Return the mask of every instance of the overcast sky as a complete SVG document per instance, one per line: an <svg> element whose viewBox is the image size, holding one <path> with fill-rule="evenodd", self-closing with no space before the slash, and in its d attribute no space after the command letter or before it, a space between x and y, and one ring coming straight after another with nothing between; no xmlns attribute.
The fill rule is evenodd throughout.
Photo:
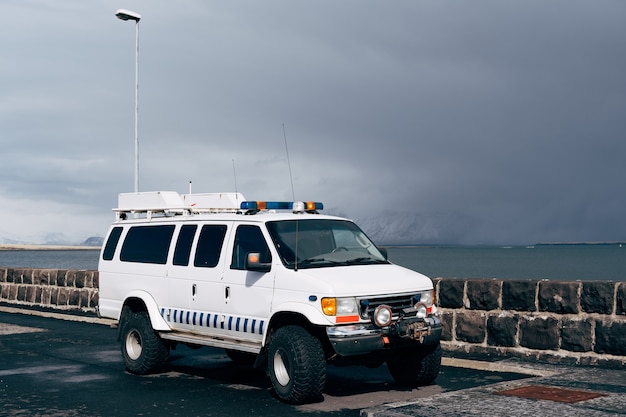
<svg viewBox="0 0 626 417"><path fill-rule="evenodd" d="M626 2L619 0L508 1L238 0L121 1L99 0L1 0L0 15L0 241L40 243L53 238L75 242L104 234L112 220L118 193L134 191L135 22L116 19L115 11L121 7L140 13L139 34L139 191L168 190L187 192L191 180L194 192L240 191L249 199L291 199L292 193L283 129L284 124L296 199L324 201L327 212L355 218L375 240L421 243L522 244L549 241L626 241Z"/></svg>

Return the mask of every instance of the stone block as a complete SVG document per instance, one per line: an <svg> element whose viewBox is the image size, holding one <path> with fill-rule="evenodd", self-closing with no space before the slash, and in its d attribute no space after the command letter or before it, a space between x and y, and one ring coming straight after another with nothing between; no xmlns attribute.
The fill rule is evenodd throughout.
<svg viewBox="0 0 626 417"><path fill-rule="evenodd" d="M8 268L7 271L6 278L6 282L9 283L20 284L21 282L21 271L17 271L13 268Z"/></svg>
<svg viewBox="0 0 626 417"><path fill-rule="evenodd" d="M456 326L455 330L456 334L456 339L459 340L471 343L480 343L484 342L486 333L486 317L484 313L473 311L467 311L469 312L457 313L456 320Z"/></svg>
<svg viewBox="0 0 626 417"><path fill-rule="evenodd" d="M54 287L46 286L42 288L41 298L40 303L43 305L47 306L51 304L51 295L53 288Z"/></svg>
<svg viewBox="0 0 626 417"><path fill-rule="evenodd" d="M621 315L626 315L626 282L624 282L619 284L617 291L617 300L616 304L617 309L616 314Z"/></svg>
<svg viewBox="0 0 626 417"><path fill-rule="evenodd" d="M22 276L21 283L29 285L34 284L33 279L33 270L31 269L23 269L21 275Z"/></svg>
<svg viewBox="0 0 626 417"><path fill-rule="evenodd" d="M578 291L580 286L580 282L563 282L541 281L539 283L538 302L540 311L545 311L563 314L577 314L579 311L579 300Z"/></svg>
<svg viewBox="0 0 626 417"><path fill-rule="evenodd" d="M466 307L473 310L493 310L499 308L499 303L502 281L500 280L468 280L466 292L468 305Z"/></svg>
<svg viewBox="0 0 626 417"><path fill-rule="evenodd" d="M7 268L0 268L0 283L4 283L7 282Z"/></svg>
<svg viewBox="0 0 626 417"><path fill-rule="evenodd" d="M87 288L94 288L94 271L84 271L84 275L85 277L84 282L84 286Z"/></svg>
<svg viewBox="0 0 626 417"><path fill-rule="evenodd" d="M27 286L22 285L18 285L20 286L17 286L17 301L26 302L27 300Z"/></svg>
<svg viewBox="0 0 626 417"><path fill-rule="evenodd" d="M81 301L81 307L86 307L90 309L95 309L96 305L93 300L95 293L94 291L83 291Z"/></svg>
<svg viewBox="0 0 626 417"><path fill-rule="evenodd" d="M71 270L67 270L69 271L65 271L65 275L66 279L65 285L69 287L75 287L77 271Z"/></svg>
<svg viewBox="0 0 626 417"><path fill-rule="evenodd" d="M18 290L19 286L17 285L10 285L9 288L8 295L7 299L11 301L16 301L18 296Z"/></svg>
<svg viewBox="0 0 626 417"><path fill-rule="evenodd" d="M29 303L34 303L36 302L37 288L39 287L33 286L27 286L26 289L26 297L25 301Z"/></svg>
<svg viewBox="0 0 626 417"><path fill-rule="evenodd" d="M612 282L583 282L580 301L582 311L589 313L611 314L613 310L613 305L615 288L615 284Z"/></svg>
<svg viewBox="0 0 626 417"><path fill-rule="evenodd" d="M561 325L561 349L563 349L574 352L590 352L592 349L592 322L587 319L580 320L564 318Z"/></svg>
<svg viewBox="0 0 626 417"><path fill-rule="evenodd" d="M49 285L55 286L56 284L57 286L58 270L56 269L51 269L47 271Z"/></svg>
<svg viewBox="0 0 626 417"><path fill-rule="evenodd" d="M463 308L463 301L465 284L465 280L449 279L443 279L439 285L439 306L443 308Z"/></svg>
<svg viewBox="0 0 626 417"><path fill-rule="evenodd" d="M71 306L76 307L80 307L81 305L81 293L82 291L78 289L72 289L69 291L68 298L68 304Z"/></svg>
<svg viewBox="0 0 626 417"><path fill-rule="evenodd" d="M57 287L51 287L50 296L49 306L54 306L58 305L59 292L61 288Z"/></svg>
<svg viewBox="0 0 626 417"><path fill-rule="evenodd" d="M537 281L521 280L507 280L503 282L502 291L502 309L506 310L527 311L531 312L536 310L536 305L535 301L536 297Z"/></svg>
<svg viewBox="0 0 626 417"><path fill-rule="evenodd" d="M70 291L69 289L64 287L65 288L59 288L57 297L56 301L56 305L59 306L67 306L70 295Z"/></svg>
<svg viewBox="0 0 626 417"><path fill-rule="evenodd" d="M532 349L549 350L555 350L559 348L559 333L558 320L551 317L533 317L523 316L520 320L520 334L519 345Z"/></svg>
<svg viewBox="0 0 626 417"><path fill-rule="evenodd" d="M56 286L61 287L65 287L66 285L66 276L65 271L58 270L56 276Z"/></svg>
<svg viewBox="0 0 626 417"><path fill-rule="evenodd" d="M601 354L622 355L626 355L626 321L615 321L606 319L608 320L597 320L595 333L596 337L595 352Z"/></svg>
<svg viewBox="0 0 626 417"><path fill-rule="evenodd" d="M33 284L36 285L49 285L50 281L50 270L44 269L34 269L33 272Z"/></svg>
<svg viewBox="0 0 626 417"><path fill-rule="evenodd" d="M35 269L32 271L31 278L31 283L34 285L41 285L42 281L42 271L44 270L39 269Z"/></svg>
<svg viewBox="0 0 626 417"><path fill-rule="evenodd" d="M441 339L447 341L453 340L453 332L454 312L443 312L439 317L442 323L442 332Z"/></svg>
<svg viewBox="0 0 626 417"><path fill-rule="evenodd" d="M75 274L75 281L74 285L75 287L80 289L85 287L86 275L86 271L77 271Z"/></svg>
<svg viewBox="0 0 626 417"><path fill-rule="evenodd" d="M7 300L8 298L9 291L10 285L5 283L0 283L0 299L3 300Z"/></svg>
<svg viewBox="0 0 626 417"><path fill-rule="evenodd" d="M487 322L487 343L492 346L514 347L517 343L517 333L519 317L513 315L499 314L501 315L488 317Z"/></svg>

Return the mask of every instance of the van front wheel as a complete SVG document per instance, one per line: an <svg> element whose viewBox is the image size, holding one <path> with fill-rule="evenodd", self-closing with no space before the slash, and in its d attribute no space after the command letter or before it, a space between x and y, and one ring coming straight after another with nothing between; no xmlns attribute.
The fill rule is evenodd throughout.
<svg viewBox="0 0 626 417"><path fill-rule="evenodd" d="M318 400L322 395L326 377L326 363L323 349L319 340L302 327L296 326L286 326L277 330L271 339L268 354L268 369L271 382L278 397L287 403L298 404Z"/></svg>
<svg viewBox="0 0 626 417"><path fill-rule="evenodd" d="M397 352L387 360L387 366L392 376L399 384L407 386L422 386L431 384L436 378L440 371L442 354L441 346L438 342L437 344L413 349L409 349Z"/></svg>
<svg viewBox="0 0 626 417"><path fill-rule="evenodd" d="M169 355L169 348L152 328L147 312L143 311L139 312L133 312L126 308L120 332L121 348L126 368L133 373L142 375L150 373L159 369L166 363Z"/></svg>

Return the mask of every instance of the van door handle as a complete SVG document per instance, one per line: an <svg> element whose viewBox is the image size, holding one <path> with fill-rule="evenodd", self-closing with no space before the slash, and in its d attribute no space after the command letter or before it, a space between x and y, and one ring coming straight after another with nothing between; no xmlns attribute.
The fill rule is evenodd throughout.
<svg viewBox="0 0 626 417"><path fill-rule="evenodd" d="M226 286L228 287L225 287L225 297L227 301L230 297L230 287Z"/></svg>
<svg viewBox="0 0 626 417"><path fill-rule="evenodd" d="M197 293L197 286L198 285L194 284L192 286L192 297L195 297Z"/></svg>

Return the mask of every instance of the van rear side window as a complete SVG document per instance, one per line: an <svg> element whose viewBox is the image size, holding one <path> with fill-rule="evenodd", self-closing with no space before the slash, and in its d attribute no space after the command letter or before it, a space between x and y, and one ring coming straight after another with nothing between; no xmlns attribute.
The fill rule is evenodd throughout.
<svg viewBox="0 0 626 417"><path fill-rule="evenodd" d="M165 264L167 261L168 252L170 244L175 227L174 225L159 225L157 226L141 226L131 227L127 234L124 242L122 246L120 258L122 261L131 262Z"/></svg>
<svg viewBox="0 0 626 417"><path fill-rule="evenodd" d="M107 240L103 253L103 260L112 260L123 229L122 227L114 227L111 231Z"/></svg>
<svg viewBox="0 0 626 417"><path fill-rule="evenodd" d="M183 225L178 235L178 239L174 253L173 262L174 265L183 266L187 266L189 262L191 250L195 233L198 225Z"/></svg>
<svg viewBox="0 0 626 417"><path fill-rule="evenodd" d="M227 228L225 225L204 225L201 230L196 250L194 261L194 266L199 267L207 267L212 268L217 266Z"/></svg>

